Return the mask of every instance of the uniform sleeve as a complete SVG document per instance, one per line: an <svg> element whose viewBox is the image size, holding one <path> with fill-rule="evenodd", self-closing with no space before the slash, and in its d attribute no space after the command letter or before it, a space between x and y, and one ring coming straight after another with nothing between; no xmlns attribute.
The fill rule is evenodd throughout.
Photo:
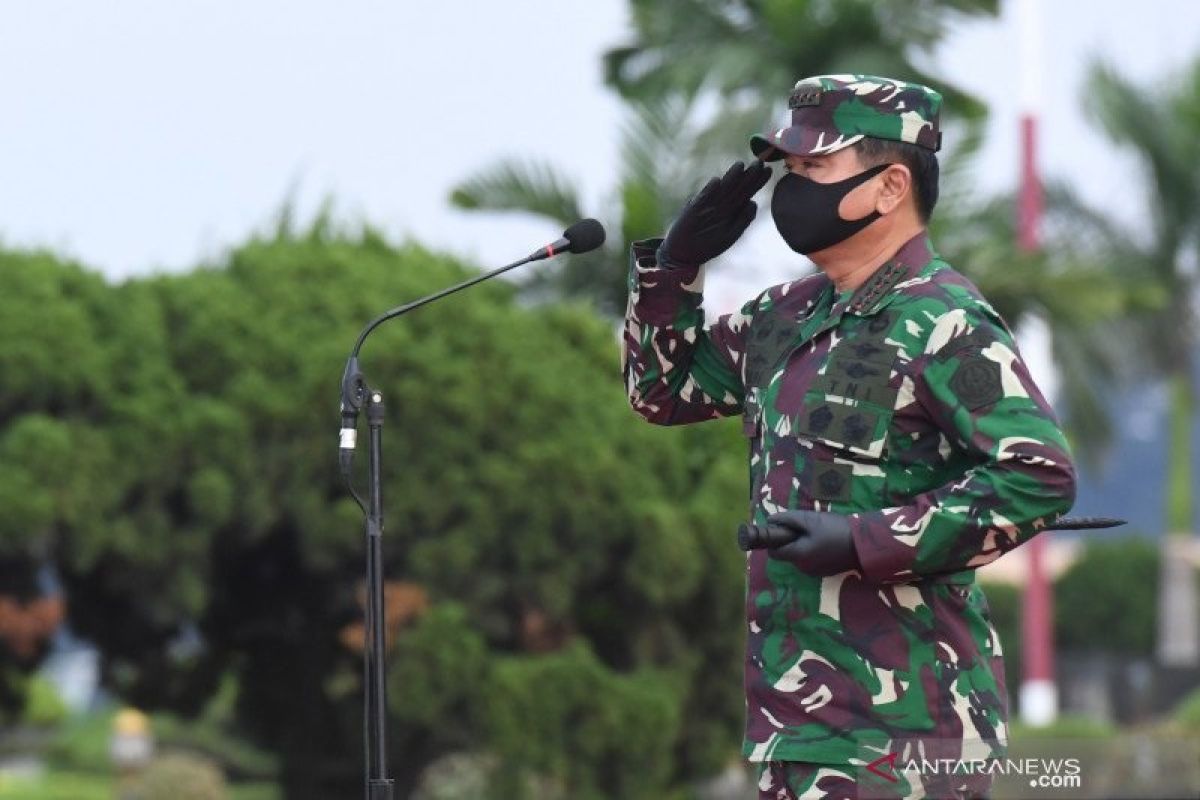
<svg viewBox="0 0 1200 800"><path fill-rule="evenodd" d="M939 317L913 373L913 393L953 448L964 454L970 466L963 475L936 490L915 496L907 505L852 515L853 538L866 578L879 583L908 581L979 567L1026 541L1071 508L1075 494L1075 471L1064 436L1050 407L1034 383L1007 329L999 319L980 310L954 309Z"/></svg>
<svg viewBox="0 0 1200 800"><path fill-rule="evenodd" d="M630 254L629 295L622 342L622 364L629 401L636 412L652 423L666 425L690 423L740 413L743 407L742 367L745 333L756 301L746 305L738 314L721 316L714 325L706 329L702 302L703 268L665 268L658 265L654 254L661 239L652 239L634 243Z"/></svg>

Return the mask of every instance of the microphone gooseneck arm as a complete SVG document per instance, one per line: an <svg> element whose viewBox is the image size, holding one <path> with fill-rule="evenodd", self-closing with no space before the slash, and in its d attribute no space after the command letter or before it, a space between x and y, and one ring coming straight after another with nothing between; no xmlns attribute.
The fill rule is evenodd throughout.
<svg viewBox="0 0 1200 800"><path fill-rule="evenodd" d="M356 359L367 337L382 323L452 294L530 262L546 258L552 253L543 254L550 247L547 247L519 260L499 268L472 278L414 301L401 305L383 313L367 324L359 335L351 353L351 358Z"/></svg>
<svg viewBox="0 0 1200 800"><path fill-rule="evenodd" d="M339 460L342 472L352 495L365 512L365 506L353 488L351 476L353 455L357 442L357 421L359 413L365 405L368 389L358 362L360 351L369 335L382 323L530 262L546 259L562 253L584 253L595 249L604 243L606 236L603 226L596 220L588 218L574 223L563 232L563 236L554 242L536 250L527 257L385 312L368 323L359 334L352 349L343 374L341 390L341 414L342 424L339 435Z"/></svg>
<svg viewBox="0 0 1200 800"><path fill-rule="evenodd" d="M359 354L366 340L373 331L385 322L529 262L546 258L554 252L551 245L522 259L387 311L370 321L362 330L356 340L344 370L341 389L341 427L339 433L339 464L343 478L352 496L365 513L366 507L353 485L352 474L354 453L357 445L357 422L359 413L367 403L368 388L359 365Z"/></svg>
<svg viewBox="0 0 1200 800"><path fill-rule="evenodd" d="M565 230L561 238L535 251L524 258L414 301L389 310L367 324L357 339L351 354L351 359L356 359L366 339L374 329L384 322L527 263L546 259L562 253L582 253L590 251L603 244L606 235L603 225L591 218L579 221Z"/></svg>
<svg viewBox="0 0 1200 800"><path fill-rule="evenodd" d="M595 220L588 218L575 223L565 230L561 238L540 248L524 258L427 296L387 311L369 323L360 334L351 353L351 359L356 359L366 339L374 329L384 322L515 268L534 261L543 260L562 253L582 253L590 251L602 245L606 236L603 226Z"/></svg>

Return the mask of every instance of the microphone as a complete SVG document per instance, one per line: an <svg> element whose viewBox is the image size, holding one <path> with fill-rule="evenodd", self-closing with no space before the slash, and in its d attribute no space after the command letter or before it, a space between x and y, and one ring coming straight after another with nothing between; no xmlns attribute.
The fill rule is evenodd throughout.
<svg viewBox="0 0 1200 800"><path fill-rule="evenodd" d="M535 251L528 260L533 261L549 258L561 252L580 253L588 252L601 246L606 238L606 231L596 219L588 218L579 221L567 228L560 239Z"/></svg>

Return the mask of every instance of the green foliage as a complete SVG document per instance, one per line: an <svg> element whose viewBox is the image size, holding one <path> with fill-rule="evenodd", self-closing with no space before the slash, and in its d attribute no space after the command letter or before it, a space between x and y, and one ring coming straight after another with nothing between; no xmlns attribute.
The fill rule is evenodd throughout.
<svg viewBox="0 0 1200 800"><path fill-rule="evenodd" d="M494 170L464 183L452 193L451 202L464 209L488 208L495 210L521 210L546 216L568 226L582 216L576 190L571 179L561 174L552 165L535 162L520 163L510 162L500 165Z"/></svg>
<svg viewBox="0 0 1200 800"><path fill-rule="evenodd" d="M919 68L917 53L930 51L948 32L950 19L995 16L999 5L992 0L856 0L834 4L809 0L775 0L766 4L731 0L632 0L633 39L605 56L607 80L629 103L629 119L622 132L621 172L611 205L597 216L620 223L621 237L613 236L603 255L576 259L558 269L538 272L525 286L536 297L584 297L605 313L620 314L625 305L626 289L623 271L597 268L600 260L613 264L626 260L631 241L662 234L688 194L705 175L722 170L729 159L748 157L747 136L774 121L787 91L798 77L827 72L872 72L935 85L946 95L946 121L957 146L943 154L943 200L933 221L934 242L950 261L972 277L1013 326L1032 315L1048 323L1062 382L1061 403L1074 448L1095 467L1113 434L1103 397L1126 353L1115 347L1114 320L1161 309L1165 301L1161 286L1147 285L1130 266L1128 238L1115 234L1111 223L1056 185L1048 192L1045 256L1020 253L1015 237L1014 198L1005 195L980 203L975 197L968 168L982 137L983 103ZM561 221L578 214L577 192L554 167L513 159L461 183L450 199L460 207L477 210L522 210ZM719 114L698 113L715 105Z"/></svg>
<svg viewBox="0 0 1200 800"><path fill-rule="evenodd" d="M1022 592L1020 588L1006 583L980 583L987 599L991 620L999 637L1004 658L1005 684L1009 694L1010 706L1014 706L1021 680L1022 646L1021 628L1022 608Z"/></svg>
<svg viewBox="0 0 1200 800"><path fill-rule="evenodd" d="M278 778L279 760L273 753L246 740L240 733L238 726L238 712L240 685L236 671L228 670L220 678L213 692L198 715L188 718L164 712L155 713L151 719L151 730L158 745L165 749L191 752L211 759L229 778L237 780Z"/></svg>
<svg viewBox="0 0 1200 800"><path fill-rule="evenodd" d="M669 674L643 670L629 675L617 675L602 665L582 642L549 657L508 657L497 662L486 699L491 735L502 763L501 795L511 797L524 785L520 778L528 769L551 778L572 798L624 797L659 797L671 774L670 746L678 734L681 694L679 685Z"/></svg>
<svg viewBox="0 0 1200 800"><path fill-rule="evenodd" d="M54 771L35 778L24 779L16 778L0 780L0 800L113 800L116 780L113 776L82 772L60 772ZM228 800L281 800L282 796L275 785L261 783L231 784L228 789Z"/></svg>
<svg viewBox="0 0 1200 800"><path fill-rule="evenodd" d="M475 739L469 732L478 731L484 719L482 703L490 682L491 657L485 639L471 624L466 610L457 604L447 603L434 608L405 636L391 655L388 678L389 702L395 717L404 724L440 728L439 721L446 719L459 719L459 730L448 730L453 739L468 743Z"/></svg>
<svg viewBox="0 0 1200 800"><path fill-rule="evenodd" d="M426 769L419 784L412 795L412 800L485 800L488 796L488 789L493 784L497 766L495 758L488 755L465 752L452 753L437 760Z"/></svg>
<svg viewBox="0 0 1200 800"><path fill-rule="evenodd" d="M7 663L0 655L0 730L21 724L39 727L53 726L66 716L68 710L52 684L36 674L30 672L27 666Z"/></svg>
<svg viewBox="0 0 1200 800"><path fill-rule="evenodd" d="M46 753L47 765L53 770L70 773L92 773L100 775L109 775L114 767L109 752L114 712L103 712L69 718L56 733Z"/></svg>
<svg viewBox="0 0 1200 800"><path fill-rule="evenodd" d="M615 202L594 214L607 221L608 238L602 249L573 257L563 263L534 267L521 282L526 295L534 299L577 299L591 303L602 313L613 317L623 312L627 300L626 263L631 242L662 233L696 181L688 160L680 155L686 136L686 106L678 102L666 101L632 108L621 132L621 170L617 180ZM465 210L518 211L539 215L566 226L583 215L578 199L579 189L551 164L511 158L459 183L451 193L450 202Z"/></svg>
<svg viewBox="0 0 1200 800"><path fill-rule="evenodd" d="M45 754L49 772L42 778L10 787L0 782L0 800L19 797L23 800L111 800L116 779L110 753L114 712L107 711L69 718L61 723ZM187 722L171 715L157 714L153 716L152 729L158 748L192 753L184 759L195 764L210 788L212 775L224 773L235 779L272 776L276 770L275 758L237 739L236 735L215 728L219 715L215 709L229 696L226 688L200 720ZM280 796L277 785L267 780L229 785L228 794L208 795L239 800L277 800ZM184 779L193 772L189 766L179 766L179 759L173 756L155 768L150 776L155 785L167 779L166 773L176 774L176 768L185 770ZM185 797L181 793L154 796Z"/></svg>
<svg viewBox="0 0 1200 800"><path fill-rule="evenodd" d="M282 800L283 796L278 786L274 783L258 782L233 784L229 788L229 800Z"/></svg>
<svg viewBox="0 0 1200 800"><path fill-rule="evenodd" d="M235 732L206 720L185 720L170 714L155 714L152 718L152 729L157 743L165 749L186 751L204 757L220 768L224 774L241 779L262 779L275 778L278 773L278 759L271 754L240 739Z"/></svg>
<svg viewBox="0 0 1200 800"><path fill-rule="evenodd" d="M141 800L227 800L229 793L222 773L214 764L206 759L182 753L175 753L154 759L128 790L131 794Z"/></svg>
<svg viewBox="0 0 1200 800"><path fill-rule="evenodd" d="M71 626L101 647L105 682L127 702L151 710L163 741L214 757L233 777L281 774L288 797L330 797L352 792L361 772L361 654L343 643L346 629L361 618L362 521L336 475L333 404L345 355L360 325L383 308L469 276L465 266L414 247L393 248L372 232L341 233L320 222L311 229L248 242L219 266L110 286L46 255L0 251L0 319L14 332L29 307L43 302L57 329L30 324L0 342L0 360L58 380L60 392L44 393L40 381L15 382L0 424L0 449L17 468L2 484L15 496L0 518L0 547L8 558L54 562L67 591ZM386 327L367 343L361 363L387 398L385 572L426 592L431 610L397 637L388 674L397 778L407 786L427 763L448 752L485 745L517 769L565 780L582 796L618 782L628 792L654 791L717 769L736 751L742 711L739 696L741 559L731 536L744 498L743 446L735 423L682 432L654 429L628 411L611 325L580 306L521 308L510 285L495 282ZM529 692L533 678L571 683L574 669L594 687L567 695L594 721L580 726L537 706L493 707L494 679ZM108 719L70 722L51 754L61 768L108 770ZM558 737L509 742L523 713L537 714ZM629 766L627 779L607 774L614 759Z"/></svg>
<svg viewBox="0 0 1200 800"><path fill-rule="evenodd" d="M646 106L679 96L690 100L707 93L715 94L722 110L708 119L696 141L701 151L746 154L746 137L775 121L787 92L802 77L826 73L873 73L937 86L945 95L948 115L977 124L986 112L981 102L920 68L918 53L930 51L946 35L951 19L996 15L996 0L843 0L835 4L818 0L771 0L767 2L731 0L631 0L633 36L629 42L614 48L605 55L606 80L627 100Z"/></svg>
<svg viewBox="0 0 1200 800"><path fill-rule="evenodd" d="M1197 405L1197 393L1192 375L1186 373L1173 375L1168 379L1169 405L1168 440L1171 444L1168 452L1165 519L1168 534L1187 536L1191 532L1196 506L1194 498L1195 474L1192 441L1192 433Z"/></svg>
<svg viewBox="0 0 1200 800"><path fill-rule="evenodd" d="M870 72L925 83L936 83L909 58L912 51L931 49L946 35L949 22L957 16L995 16L998 7L994 0L895 0L889 1L849 0L832 4L815 0L773 0L769 2L747 2L743 0L632 0L632 42L613 49L605 57L607 81L628 100L655 101L678 92L695 95L704 90L715 90L724 101L740 100L747 106L753 102L744 96L774 87L779 96L800 78L826 72ZM980 103L950 87L945 91L951 108L962 114L982 114ZM761 114L760 126L773 116Z"/></svg>
<svg viewBox="0 0 1200 800"><path fill-rule="evenodd" d="M38 676L34 676L29 681L25 694L26 699L23 717L26 724L43 727L56 725L62 722L68 715L68 709L55 688L50 682Z"/></svg>
<svg viewBox="0 0 1200 800"><path fill-rule="evenodd" d="M1200 344L1200 317L1195 299L1200 291L1200 273L1194 268L1200 236L1200 175L1195 168L1200 156L1200 57L1194 57L1185 69L1175 76L1158 75L1141 87L1131 82L1114 67L1098 60L1091 65L1083 96L1086 110L1115 144L1133 156L1143 176L1144 206L1149 230L1133 230L1121 220L1111 223L1116 235L1132 243L1117 253L1141 280L1155 284L1168 298L1162 309L1134 317L1126 325L1120 340L1128 350L1126 375L1144 384L1149 376L1166 381L1170 400L1166 469L1165 515L1168 534L1186 535L1194 523L1196 483L1192 445L1198 399L1193 361ZM1188 571L1170 571L1161 587L1163 598L1195 596L1195 575ZM1195 607L1182 613L1185 618L1196 618ZM1172 586L1174 582L1190 582L1193 586ZM1164 626L1159 636L1172 635Z"/></svg>
<svg viewBox="0 0 1200 800"><path fill-rule="evenodd" d="M1016 327L1036 317L1047 325L1060 383L1059 405L1065 409L1064 423L1075 452L1096 466L1113 434L1106 400L1123 364L1128 363L1131 354L1118 345L1121 328L1132 316L1162 309L1166 299L1161 287L1147 282L1129 267L1129 241L1114 231L1110 222L1076 197L1067 186L1052 183L1046 189L1042 249L1036 253L1023 252L1017 241L1015 196L1003 195L980 201L969 196L940 204L932 220L932 237L943 256L970 277L1010 325Z"/></svg>
<svg viewBox="0 0 1200 800"><path fill-rule="evenodd" d="M1200 736L1200 689L1196 689L1186 696L1178 705L1172 715L1172 719L1189 734L1195 736Z"/></svg>
<svg viewBox="0 0 1200 800"><path fill-rule="evenodd" d="M1153 541L1133 537L1116 540L1088 542L1080 558L1055 582L1055 638L1061 647L1082 650L1095 650L1149 657L1153 652L1156 611L1156 595L1159 578L1159 552ZM1103 631L1103 637L1097 637L1097 631Z"/></svg>
<svg viewBox="0 0 1200 800"><path fill-rule="evenodd" d="M1094 740L1107 740L1116 738L1120 730L1112 724L1091 718L1072 715L1062 715L1049 725L1034 727L1028 727L1016 722L1010 728L1010 738L1013 743L1032 741L1054 740L1061 741Z"/></svg>
<svg viewBox="0 0 1200 800"><path fill-rule="evenodd" d="M630 104L622 131L620 168L608 205L591 213L606 222L610 239L603 252L534 272L524 287L533 298L580 298L593 303L603 314L620 315L627 299L624 271L613 267L627 259L631 241L662 235L686 198L710 174L724 170L729 159L749 157L747 136L766 128L783 106L787 92L799 77L821 73L870 71L938 86L946 96L947 117L965 122L958 154L977 147L984 106L976 99L917 68L911 52L930 49L946 35L948 19L997 14L996 0L847 0L835 4L805 0L777 0L766 4L732 0L631 0L633 40L605 54L606 81ZM516 157L460 182L451 193L450 202L467 210L527 212L565 224L581 215L578 188L554 165ZM702 97L716 100L720 113L703 113Z"/></svg>
<svg viewBox="0 0 1200 800"><path fill-rule="evenodd" d="M84 773L50 773L42 777L25 779L16 778L0 780L0 800L113 800L113 778Z"/></svg>
<svg viewBox="0 0 1200 800"><path fill-rule="evenodd" d="M1200 321L1195 300L1200 287L1200 275L1193 266L1200 235L1200 178L1195 167L1200 158L1200 58L1194 58L1180 74L1156 77L1145 86L1134 85L1112 66L1097 60L1090 68L1084 98L1086 110L1112 142L1133 156L1143 175L1144 202L1150 229L1133 231L1118 221L1111 223L1115 233L1132 243L1119 253L1142 280L1152 282L1167 294L1163 309L1134 318L1123 337L1137 357L1129 359L1130 372L1143 380L1147 374L1167 380L1171 400L1169 448L1165 456L1170 477L1165 498L1168 532L1181 533L1191 529L1195 507L1192 498L1195 484L1190 450L1197 398L1193 368L1195 354L1200 346Z"/></svg>

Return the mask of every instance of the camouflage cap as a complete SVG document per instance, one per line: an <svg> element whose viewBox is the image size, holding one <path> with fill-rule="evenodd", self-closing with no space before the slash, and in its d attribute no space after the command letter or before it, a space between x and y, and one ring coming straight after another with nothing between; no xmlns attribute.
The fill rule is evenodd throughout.
<svg viewBox="0 0 1200 800"><path fill-rule="evenodd" d="M843 74L817 76L803 79L796 84L790 96L791 124L751 138L750 145L756 156L766 161L778 160L786 154L802 155L834 153L867 137L913 143L935 152L941 147L939 120L942 97L939 93L922 85L869 75Z"/></svg>

